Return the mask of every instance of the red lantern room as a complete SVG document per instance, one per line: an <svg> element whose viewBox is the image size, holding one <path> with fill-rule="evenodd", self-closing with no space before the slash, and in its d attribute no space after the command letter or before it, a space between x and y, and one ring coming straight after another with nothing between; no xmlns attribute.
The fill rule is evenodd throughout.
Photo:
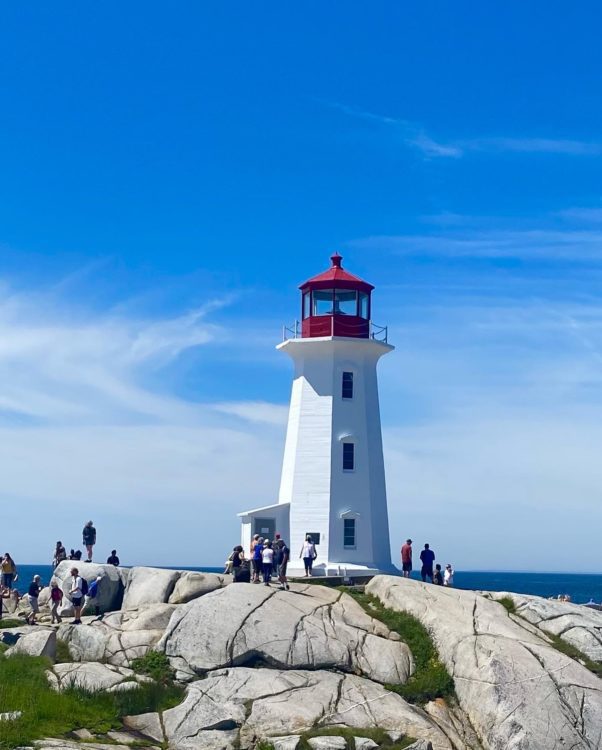
<svg viewBox="0 0 602 750"><path fill-rule="evenodd" d="M302 293L302 338L332 336L362 338L370 338L371 294L374 287L361 279L342 268L342 256L337 253L331 256L332 266L326 271L310 279L299 287Z"/></svg>

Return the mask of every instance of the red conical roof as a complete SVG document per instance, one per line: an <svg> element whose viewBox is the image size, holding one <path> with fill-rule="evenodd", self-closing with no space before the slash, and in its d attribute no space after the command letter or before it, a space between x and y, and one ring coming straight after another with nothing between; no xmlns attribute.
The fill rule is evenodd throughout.
<svg viewBox="0 0 602 750"><path fill-rule="evenodd" d="M348 272L342 268L342 256L335 252L331 257L332 265L329 269L311 278L302 284L299 288L303 291L310 289L320 289L333 287L345 289L355 289L366 292L373 290L374 286L366 282L360 278Z"/></svg>

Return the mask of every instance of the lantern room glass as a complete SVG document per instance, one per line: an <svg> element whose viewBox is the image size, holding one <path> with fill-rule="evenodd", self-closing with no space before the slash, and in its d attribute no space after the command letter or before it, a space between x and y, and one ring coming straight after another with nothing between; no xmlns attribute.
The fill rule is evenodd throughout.
<svg viewBox="0 0 602 750"><path fill-rule="evenodd" d="M334 290L334 314L341 315L346 315L357 316L357 292L354 290Z"/></svg>
<svg viewBox="0 0 602 750"><path fill-rule="evenodd" d="M369 295L360 291L359 296L359 317L367 320L369 317Z"/></svg>
<svg viewBox="0 0 602 750"><path fill-rule="evenodd" d="M312 293L313 302L312 307L312 315L315 316L333 315L333 301L334 289L325 289L323 290L314 290Z"/></svg>

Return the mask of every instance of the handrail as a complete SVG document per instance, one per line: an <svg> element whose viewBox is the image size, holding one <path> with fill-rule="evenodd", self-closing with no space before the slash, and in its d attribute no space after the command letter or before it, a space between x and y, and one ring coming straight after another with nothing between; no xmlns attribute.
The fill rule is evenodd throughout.
<svg viewBox="0 0 602 750"><path fill-rule="evenodd" d="M384 343L388 343L388 326L378 326L371 321L368 321L369 327L369 338ZM300 321L296 319L291 326L282 325L282 340L297 339L302 337ZM346 327L361 329L365 324L363 323L356 323L345 321ZM331 316L330 335L334 336L334 316Z"/></svg>

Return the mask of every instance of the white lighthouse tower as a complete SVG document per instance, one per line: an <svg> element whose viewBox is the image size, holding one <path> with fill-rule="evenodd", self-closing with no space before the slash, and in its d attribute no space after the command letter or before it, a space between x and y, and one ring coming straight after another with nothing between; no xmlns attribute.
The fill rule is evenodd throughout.
<svg viewBox="0 0 602 750"><path fill-rule="evenodd" d="M375 329L371 322L371 294L374 287L343 269L340 255L334 254L331 269L302 283L302 321L277 348L290 356L294 365L294 375L278 503L241 514L243 547L248 551L252 535L258 533L273 540L276 531L288 542L291 552L290 570L293 574L303 567L298 557L304 539L309 535L316 544L315 574L359 576L392 570L376 368L379 358L393 349L386 341L386 329Z"/></svg>

